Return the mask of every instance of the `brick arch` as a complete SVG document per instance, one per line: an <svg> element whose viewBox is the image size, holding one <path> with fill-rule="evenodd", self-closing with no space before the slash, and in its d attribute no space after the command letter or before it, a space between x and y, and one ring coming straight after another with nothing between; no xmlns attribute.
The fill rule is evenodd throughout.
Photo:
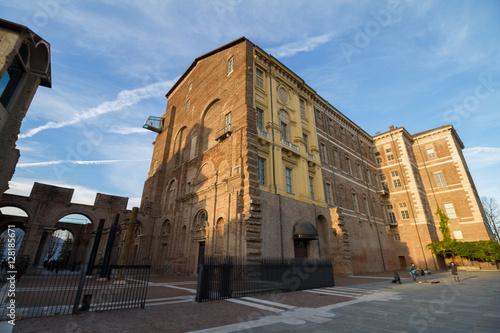
<svg viewBox="0 0 500 333"><path fill-rule="evenodd" d="M15 201L9 202L4 202L4 200L0 200L0 210L1 208L10 207L14 207L22 210L28 215L28 219L35 215L34 214L33 208L29 204L22 202ZM9 195L7 194L3 194L7 196Z"/></svg>
<svg viewBox="0 0 500 333"><path fill-rule="evenodd" d="M90 233L96 229L100 219L105 219L105 229L111 226L117 213L123 218L130 216L130 211L126 209L129 198L97 193L93 205L78 204L70 202L73 196L74 189L54 186L35 182L29 196L24 196L4 193L0 201L0 207L12 206L24 210L29 217L18 217L4 214L0 216L0 228L14 222L26 232L19 255L28 260L30 265L41 265L40 258L44 258L44 243L53 229L66 224L58 221L63 217L72 214L79 214L87 217L92 223L83 225L73 224L65 227L72 232L74 236L79 235L79 247L75 251L75 259L84 261L90 238ZM105 245L102 241L99 248L104 252ZM34 212L36 212L36 221Z"/></svg>

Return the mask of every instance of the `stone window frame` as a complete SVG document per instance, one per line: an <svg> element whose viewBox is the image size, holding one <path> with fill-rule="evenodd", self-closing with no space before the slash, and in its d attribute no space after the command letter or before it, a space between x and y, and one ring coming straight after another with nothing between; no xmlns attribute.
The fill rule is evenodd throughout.
<svg viewBox="0 0 500 333"><path fill-rule="evenodd" d="M258 88L263 89L265 89L265 79L266 71L257 66L256 65L255 76L255 84ZM259 71L260 73L262 75L259 75Z"/></svg>
<svg viewBox="0 0 500 333"><path fill-rule="evenodd" d="M293 168L291 168L287 166L285 166L285 188L287 193L293 194Z"/></svg>
<svg viewBox="0 0 500 333"><path fill-rule="evenodd" d="M456 210L455 212L454 206L452 202L448 202L450 203L444 203L444 207L446 212L447 217L450 219L455 219L459 217L456 214Z"/></svg>
<svg viewBox="0 0 500 333"><path fill-rule="evenodd" d="M234 56L232 56L228 59L227 64L227 76L229 76L234 70Z"/></svg>
<svg viewBox="0 0 500 333"><path fill-rule="evenodd" d="M352 192L351 193L352 200L353 206L353 208L354 212L355 212L359 213L359 204L358 202L356 193Z"/></svg>
<svg viewBox="0 0 500 333"><path fill-rule="evenodd" d="M327 201L326 199L328 205L332 205L333 204L331 194L331 184L327 182L325 182L325 187L326 197Z"/></svg>
<svg viewBox="0 0 500 333"><path fill-rule="evenodd" d="M426 150L427 155L429 159L437 158L436 157L436 155L433 147L427 147Z"/></svg>
<svg viewBox="0 0 500 333"><path fill-rule="evenodd" d="M265 185L265 179L266 181L265 174L266 159L259 157L258 158L258 180L260 185Z"/></svg>
<svg viewBox="0 0 500 333"><path fill-rule="evenodd" d="M310 198L313 200L315 200L314 189L314 177L310 175L309 176L309 186Z"/></svg>
<svg viewBox="0 0 500 333"><path fill-rule="evenodd" d="M437 185L437 187L446 187L447 185L445 180L444 175L442 171L438 171L440 172L435 172L434 175Z"/></svg>

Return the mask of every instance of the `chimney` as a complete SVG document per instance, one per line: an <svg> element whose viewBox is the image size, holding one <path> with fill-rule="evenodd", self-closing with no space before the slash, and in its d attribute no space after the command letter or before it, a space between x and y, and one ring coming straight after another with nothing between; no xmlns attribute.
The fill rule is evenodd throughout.
<svg viewBox="0 0 500 333"><path fill-rule="evenodd" d="M394 125L390 125L389 129L392 131L393 129L394 131Z"/></svg>

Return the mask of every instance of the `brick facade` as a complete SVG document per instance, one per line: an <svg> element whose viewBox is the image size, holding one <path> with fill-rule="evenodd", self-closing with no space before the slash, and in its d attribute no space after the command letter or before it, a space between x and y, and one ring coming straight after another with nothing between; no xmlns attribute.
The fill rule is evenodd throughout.
<svg viewBox="0 0 500 333"><path fill-rule="evenodd" d="M467 240L486 239L490 237L483 211L461 151L463 145L451 125L411 136L401 127L372 137L322 98L299 77L274 58L246 39L241 38L196 59L170 91L161 133L156 137L150 171L144 189L141 207L145 245L152 248L154 268L165 272L194 273L203 255L222 254L257 260L262 257L289 258L302 256L333 259L336 275L400 269L415 261L420 267L435 269L444 265L424 247L440 237L435 215L436 207L453 204L457 217L450 220L452 234ZM443 172L446 186L437 187L435 173ZM427 147L433 147L436 157L431 161L426 160Z"/></svg>

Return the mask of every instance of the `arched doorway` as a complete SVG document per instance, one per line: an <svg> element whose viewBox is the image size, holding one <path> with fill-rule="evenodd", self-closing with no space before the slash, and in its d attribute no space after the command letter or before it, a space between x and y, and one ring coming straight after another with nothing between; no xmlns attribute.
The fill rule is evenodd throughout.
<svg viewBox="0 0 500 333"><path fill-rule="evenodd" d="M311 246L310 242L318 239L318 235L315 228L311 223L307 222L299 222L294 225L293 231L294 249L294 254L296 259L303 258L312 257L313 255L311 252Z"/></svg>
<svg viewBox="0 0 500 333"><path fill-rule="evenodd" d="M196 214L194 219L192 233L193 237L193 241L197 244L197 253L195 265L196 265L194 271L197 272L199 265L204 263L206 242L208 237L208 229L209 225L208 219L208 215L206 210L202 209Z"/></svg>

